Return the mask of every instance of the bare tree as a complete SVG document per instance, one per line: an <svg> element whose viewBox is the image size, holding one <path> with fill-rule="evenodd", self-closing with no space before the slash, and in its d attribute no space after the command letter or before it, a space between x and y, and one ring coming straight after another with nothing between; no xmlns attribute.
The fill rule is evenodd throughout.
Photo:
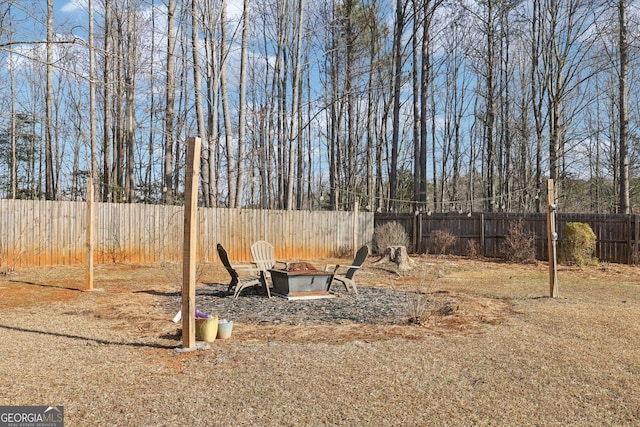
<svg viewBox="0 0 640 427"><path fill-rule="evenodd" d="M46 96L45 100L46 104L45 129L45 198L52 201L56 196L56 189L54 177L53 140L53 96L54 92L53 87L53 64L54 60L53 45L54 38L53 23L53 0L47 0L47 32L46 55Z"/></svg>
<svg viewBox="0 0 640 427"><path fill-rule="evenodd" d="M619 128L620 148L619 152L620 160L620 164L619 213L630 214L630 195L629 172L629 152L628 131L629 127L628 108L628 75L629 61L627 33L626 0L619 0L618 4L619 30Z"/></svg>
<svg viewBox="0 0 640 427"><path fill-rule="evenodd" d="M227 15L226 11L227 5L227 0L222 0L220 7L221 27L220 38L221 36L220 67L221 95L225 135L226 159L228 191L228 207L233 208L237 207L237 201L236 197L237 193L236 187L237 183L237 163L234 157L233 131L231 117L228 84L226 75L228 50L230 49L227 45Z"/></svg>
<svg viewBox="0 0 640 427"><path fill-rule="evenodd" d="M90 106L90 144L91 154L90 174L96 191L99 187L98 179L97 151L97 134L96 105L96 87L97 81L95 66L95 42L94 19L94 0L88 0L89 38L89 74ZM97 190L95 194L99 194Z"/></svg>
<svg viewBox="0 0 640 427"><path fill-rule="evenodd" d="M193 63L193 86L196 117L196 121L197 137L201 138L206 142L201 147L203 166L201 169L202 179L201 186L205 195L210 193L208 188L210 184L209 177L209 172L208 159L209 151L207 145L209 141L206 136L206 129L204 121L204 106L202 92L202 79L200 53L200 24L200 7L199 0L191 0L191 44Z"/></svg>
<svg viewBox="0 0 640 427"><path fill-rule="evenodd" d="M298 0L298 11L296 23L297 35L297 40L295 50L296 57L295 59L292 100L290 134L288 144L290 148L288 169L289 173L289 184L287 190L286 208L290 210L294 208L293 189L295 180L295 169L294 160L298 157L294 153L293 149L294 145L294 141L298 141L301 137L299 129L299 103L301 92L302 56L302 46L304 22L304 0Z"/></svg>
<svg viewBox="0 0 640 427"><path fill-rule="evenodd" d="M539 59L542 53L543 37L541 0L533 0L532 4L531 29L531 49L530 53L531 63L530 75L531 93L531 105L535 128L536 155L535 168L536 192L535 198L536 202L536 212L542 212L542 195L543 191L542 162L543 144L545 121L542 110L542 108L545 97L548 79L544 76L542 68L539 65Z"/></svg>
<svg viewBox="0 0 640 427"><path fill-rule="evenodd" d="M562 181L566 178L565 167L566 152L565 141L572 121L576 115L571 111L580 111L586 97L573 95L580 92L584 82L598 69L593 65L589 73L585 73L588 60L593 57L593 46L598 36L592 32L593 26L598 20L603 11L595 1L568 0L564 2L548 1L542 11L545 27L542 53L547 99L547 104L549 119L549 177L556 182L555 191L560 192Z"/></svg>
<svg viewBox="0 0 640 427"><path fill-rule="evenodd" d="M394 35L394 49L393 53L394 57L393 84L393 117L391 151L389 181L389 189L390 209L396 212L398 187L398 171L397 171L400 130L400 100L402 79L403 51L403 37L405 16L404 15L404 4L402 0L396 0L396 13Z"/></svg>
<svg viewBox="0 0 640 427"><path fill-rule="evenodd" d="M163 199L165 204L173 204L173 154L174 124L175 92L176 83L175 76L175 20L176 0L169 0L167 7L167 41L166 64L165 106L164 125L164 178L163 191L164 195Z"/></svg>
<svg viewBox="0 0 640 427"><path fill-rule="evenodd" d="M126 134L124 142L126 146L126 165L126 171L124 183L124 199L129 202L136 202L135 183L135 154L136 128L135 109L137 66L138 55L137 50L138 43L137 36L136 13L131 0L127 0L127 10L128 10L126 22L127 44L126 50L127 54L126 66L124 72L126 104Z"/></svg>
<svg viewBox="0 0 640 427"><path fill-rule="evenodd" d="M111 159L111 125L112 115L111 111L112 83L112 25L112 2L106 1L104 5L104 33L103 38L104 42L103 53L103 119L102 150L103 154L102 177L102 201L109 202L113 200L112 188Z"/></svg>
<svg viewBox="0 0 640 427"><path fill-rule="evenodd" d="M240 74L239 85L238 128L238 166L236 190L235 199L238 205L242 202L242 194L244 190L245 177L246 173L246 162L245 158L246 148L246 125L247 107L246 103L247 83L248 44L250 16L249 0L243 0L243 6L242 25L241 48Z"/></svg>

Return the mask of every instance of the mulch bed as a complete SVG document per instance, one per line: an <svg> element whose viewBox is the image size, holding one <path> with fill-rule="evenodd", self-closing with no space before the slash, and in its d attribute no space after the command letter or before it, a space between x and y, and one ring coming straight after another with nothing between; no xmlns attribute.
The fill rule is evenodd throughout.
<svg viewBox="0 0 640 427"><path fill-rule="evenodd" d="M358 286L358 294L347 292L343 286L334 283L331 289L332 298L297 300L290 300L277 296L267 298L265 294L252 288L245 289L237 299L227 293L227 285L213 283L198 287L196 291L196 307L201 311L239 322L250 324L290 325L294 326L311 325L375 324L382 325L394 325L407 324L409 317L408 304L414 294L389 288L382 288L367 286ZM181 304L181 293L173 293L167 299L166 308L171 311L179 311Z"/></svg>

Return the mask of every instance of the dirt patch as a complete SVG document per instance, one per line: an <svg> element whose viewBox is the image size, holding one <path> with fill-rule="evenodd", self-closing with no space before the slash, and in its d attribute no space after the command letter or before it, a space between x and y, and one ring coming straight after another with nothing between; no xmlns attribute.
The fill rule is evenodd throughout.
<svg viewBox="0 0 640 427"><path fill-rule="evenodd" d="M357 277L360 288L358 296L337 284L332 285L335 299L304 301L288 301L275 297L270 300L250 289L235 300L226 294L228 275L220 266L210 265L197 288L196 304L201 310L235 320L235 339L239 341L264 342L276 340L287 342L343 342L351 340L384 340L402 337L413 340L432 335L444 336L449 333L473 332L483 325L501 323L508 319L512 311L511 305L508 301L470 295L457 291L442 290L432 283L424 284L425 280L438 280L438 275L442 275L441 267L427 266L421 273L408 274L395 272L393 266L382 267L366 265ZM85 313L97 319L110 320L116 330L132 329L144 334L156 330L158 322L163 322L166 337L180 341L179 325L166 323L181 308L180 285L170 282L158 266L128 265L105 265L97 268L94 290L83 293L84 277L82 267L43 269L24 269L0 281L0 309L37 304L50 306L54 302L74 300L83 294L92 294L90 299L85 298L89 305L77 300L76 312ZM426 300L421 324L411 324L411 307L418 298ZM315 260L314 265L322 265L325 260Z"/></svg>
<svg viewBox="0 0 640 427"><path fill-rule="evenodd" d="M40 284L29 282L21 281L16 274L5 275L0 282L0 310L14 307L31 305L38 301L47 302L62 301L66 301L77 297L79 290L66 288L54 283L48 284Z"/></svg>

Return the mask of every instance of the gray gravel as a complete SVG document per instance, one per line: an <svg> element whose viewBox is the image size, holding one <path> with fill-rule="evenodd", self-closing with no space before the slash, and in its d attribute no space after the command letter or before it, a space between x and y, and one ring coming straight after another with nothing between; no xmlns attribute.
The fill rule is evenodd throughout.
<svg viewBox="0 0 640 427"><path fill-rule="evenodd" d="M346 291L343 286L334 284L331 289L332 298L300 300L289 300L275 295L270 299L263 293L251 288L245 289L237 299L227 294L227 286L220 284L210 284L196 288L196 307L201 311L244 323L283 325L304 325L365 323L372 324L406 324L408 318L407 311L409 294L391 289L366 286L359 286L357 295ZM167 308L171 311L178 311L181 305L181 298L179 293L168 295Z"/></svg>

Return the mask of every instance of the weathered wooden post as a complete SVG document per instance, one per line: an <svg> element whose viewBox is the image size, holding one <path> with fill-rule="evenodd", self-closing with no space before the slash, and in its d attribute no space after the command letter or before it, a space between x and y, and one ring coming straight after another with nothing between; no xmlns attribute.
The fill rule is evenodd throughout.
<svg viewBox="0 0 640 427"><path fill-rule="evenodd" d="M355 200L354 205L354 209L353 232L353 248L354 254L353 256L355 257L357 252L359 248L358 245L359 223L359 201Z"/></svg>
<svg viewBox="0 0 640 427"><path fill-rule="evenodd" d="M182 317L182 340L184 349L195 347L195 295L197 231L198 175L199 177L201 139L192 137L188 139L187 152L187 165L185 185L184 226L183 259Z"/></svg>
<svg viewBox="0 0 640 427"><path fill-rule="evenodd" d="M553 179L549 179L547 188L548 196L547 219L547 225L548 233L547 240L548 244L549 270L550 297L555 298L559 297L557 274L557 236L555 219L556 213L555 194L554 183Z"/></svg>
<svg viewBox="0 0 640 427"><path fill-rule="evenodd" d="M94 270L93 248L94 240L94 216L93 212L94 206L93 202L94 196L93 178L87 178L87 185L86 199L87 203L87 215L86 219L87 223L86 236L86 279L85 290L93 290Z"/></svg>

